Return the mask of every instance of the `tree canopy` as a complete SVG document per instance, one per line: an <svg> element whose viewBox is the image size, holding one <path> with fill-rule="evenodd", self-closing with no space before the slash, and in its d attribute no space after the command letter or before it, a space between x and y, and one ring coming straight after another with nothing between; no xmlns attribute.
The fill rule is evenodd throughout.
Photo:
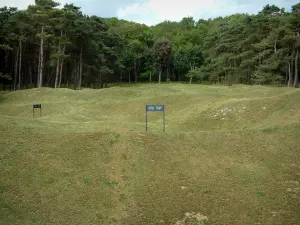
<svg viewBox="0 0 300 225"><path fill-rule="evenodd" d="M300 3L291 6L291 12L273 5L266 5L257 15L236 14L222 18L195 21L192 17L183 18L180 22L165 21L155 26L148 26L115 18L106 18L84 15L78 6L67 4L59 8L59 4L51 0L39 0L25 10L5 7L0 9L0 85L9 85L12 90L46 86L57 88L62 87L77 88L88 87L101 88L105 83L113 82L177 81L204 82L230 84L240 83L247 84L277 84L298 87L299 83L300 18Z"/></svg>

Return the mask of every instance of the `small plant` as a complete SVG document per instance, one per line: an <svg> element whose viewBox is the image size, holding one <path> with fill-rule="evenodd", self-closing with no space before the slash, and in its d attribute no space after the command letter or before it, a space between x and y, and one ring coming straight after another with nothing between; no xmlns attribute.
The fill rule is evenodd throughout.
<svg viewBox="0 0 300 225"><path fill-rule="evenodd" d="M118 182L115 181L105 180L104 183L105 186L112 188L117 185L118 185Z"/></svg>
<svg viewBox="0 0 300 225"><path fill-rule="evenodd" d="M127 160L128 158L126 154L124 152L121 157L122 157L123 160Z"/></svg>
<svg viewBox="0 0 300 225"><path fill-rule="evenodd" d="M125 194L120 194L119 201L124 202L122 201L126 200L126 198Z"/></svg>
<svg viewBox="0 0 300 225"><path fill-rule="evenodd" d="M90 184L90 182L91 182L89 178L84 178L83 180L85 184Z"/></svg>
<svg viewBox="0 0 300 225"><path fill-rule="evenodd" d="M207 194L212 192L215 188L215 184L209 187L203 187L198 190L201 192Z"/></svg>
<svg viewBox="0 0 300 225"><path fill-rule="evenodd" d="M256 192L256 195L260 197L264 197L265 195L265 193L263 192Z"/></svg>
<svg viewBox="0 0 300 225"><path fill-rule="evenodd" d="M208 188L204 188L200 191L203 193L211 193L212 191L212 189Z"/></svg>

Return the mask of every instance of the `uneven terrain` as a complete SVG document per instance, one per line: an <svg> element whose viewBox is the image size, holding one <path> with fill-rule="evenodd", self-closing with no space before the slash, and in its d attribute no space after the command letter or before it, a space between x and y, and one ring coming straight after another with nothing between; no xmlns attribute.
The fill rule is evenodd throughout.
<svg viewBox="0 0 300 225"><path fill-rule="evenodd" d="M137 224L263 224L300 224L300 90L285 88L237 85L232 87L176 84L142 84L97 90L87 89L79 91L64 89L55 90L47 88L0 93L0 224ZM149 113L149 132L145 133L145 104L166 104L166 133L162 132L162 113ZM32 104L42 104L43 116L39 118L39 110L36 110L36 118L32 118Z"/></svg>

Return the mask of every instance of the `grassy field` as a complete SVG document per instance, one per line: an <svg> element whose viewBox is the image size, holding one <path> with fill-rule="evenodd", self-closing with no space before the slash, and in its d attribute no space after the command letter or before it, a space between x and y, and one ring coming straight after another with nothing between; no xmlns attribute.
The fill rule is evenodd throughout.
<svg viewBox="0 0 300 225"><path fill-rule="evenodd" d="M0 224L129 224L139 225L144 224L252 224L300 224L300 90L284 88L249 86L207 86L176 84L148 85L141 85L114 87L109 89L76 91L65 89L55 90L46 88L9 92L0 92L0 193ZM149 113L149 132L145 133L145 104L166 104L166 133L162 132L162 117L160 113ZM32 105L36 103L42 103L44 117L32 119Z"/></svg>

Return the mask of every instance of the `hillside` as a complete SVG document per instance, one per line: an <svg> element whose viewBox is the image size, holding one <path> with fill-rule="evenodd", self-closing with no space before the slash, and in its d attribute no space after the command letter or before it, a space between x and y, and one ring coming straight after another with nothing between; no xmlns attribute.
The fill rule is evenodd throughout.
<svg viewBox="0 0 300 225"><path fill-rule="evenodd" d="M123 86L97 90L85 89L78 91L63 89L56 90L48 88L25 90L13 92L0 92L0 156L1 160L0 185L0 215L2 224L178 224L182 224L186 213L199 213L200 220L184 224L300 224L300 218L300 177L299 170L300 146L299 142L300 130L300 90L296 89L254 86L208 86L176 84L164 84L160 85L140 84L141 85ZM162 132L162 117L160 113L149 113L149 132L145 133L145 104L166 104L166 133ZM32 118L32 104L42 103L43 117Z"/></svg>

